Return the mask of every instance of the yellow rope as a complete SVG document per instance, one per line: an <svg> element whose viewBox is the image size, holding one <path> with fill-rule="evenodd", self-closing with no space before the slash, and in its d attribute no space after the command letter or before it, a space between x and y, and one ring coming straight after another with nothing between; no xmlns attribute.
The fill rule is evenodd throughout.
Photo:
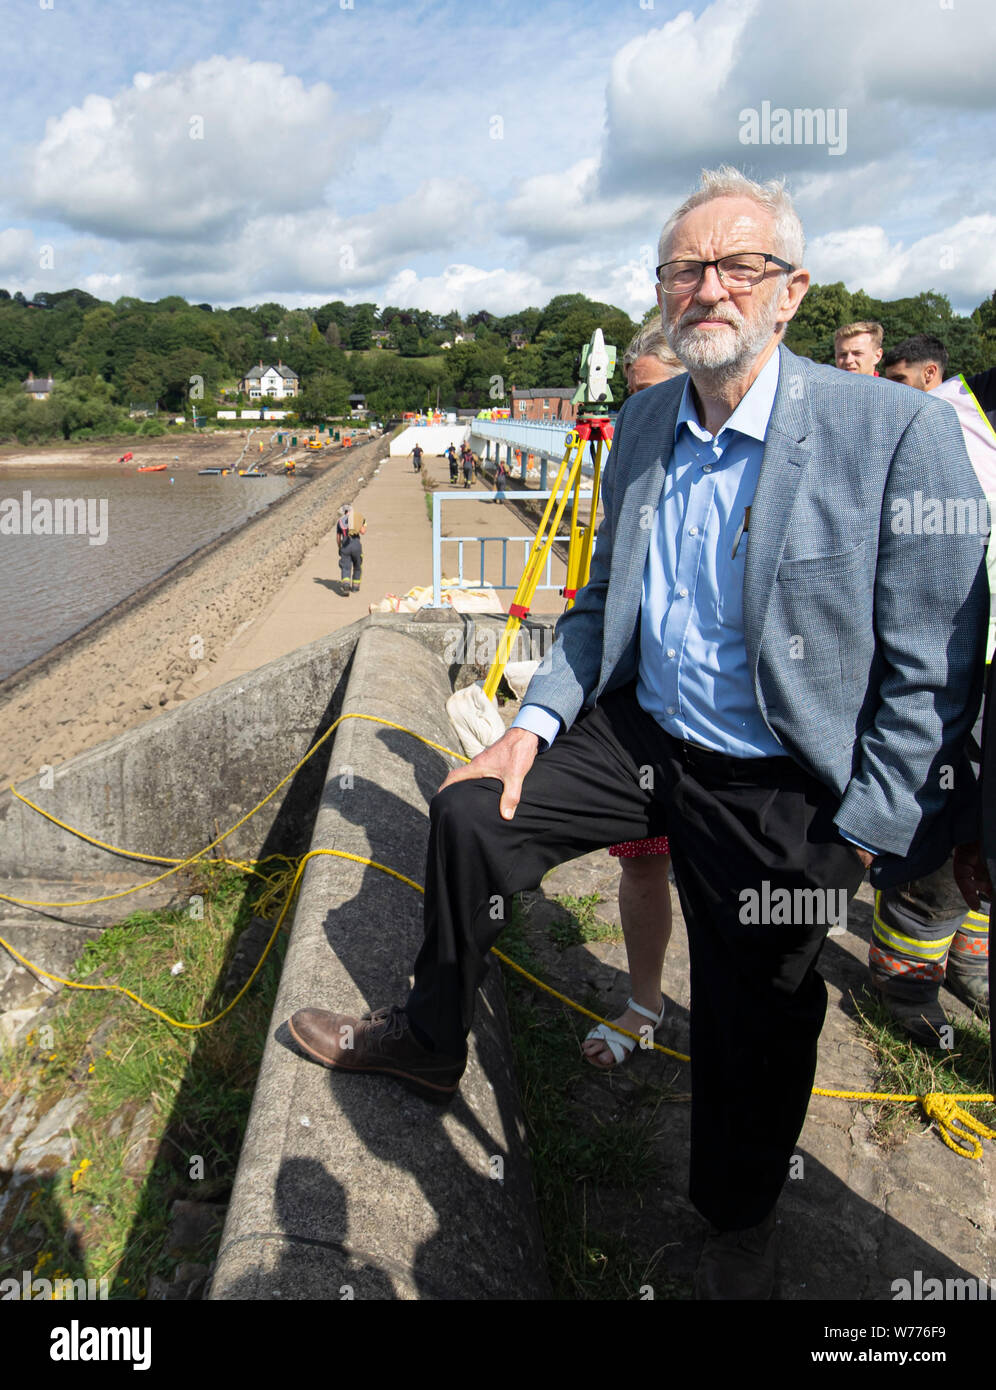
<svg viewBox="0 0 996 1390"><path fill-rule="evenodd" d="M646 1050L651 1050L645 1039L607 1020L587 1009L537 978L499 951L495 946L490 951L502 962L524 978L535 987L560 1001L577 1012L600 1024L604 1024L616 1032L633 1039ZM690 1062L690 1057L653 1041L651 1045L653 1050L672 1057L683 1062Z"/></svg>
<svg viewBox="0 0 996 1390"><path fill-rule="evenodd" d="M24 906L47 907L80 906L121 897L152 885L202 858L266 805L346 719L359 718L401 731L430 747L464 763L471 760L392 721L359 713L342 714L271 792L227 830L199 852L182 860L130 852L94 838L45 811L10 785L13 796L62 829L98 847L124 856L175 865L167 872L143 884L110 895L64 903L37 902L0 895L0 899ZM381 871L425 895L422 886L398 871L366 857L339 850L319 849L310 851L298 860L284 903L262 955L242 988L219 1014L195 1024L174 1019L127 988L116 984L87 984L64 979L33 964L0 936L0 944L19 962L43 977L73 989L121 993L172 1026L194 1032L220 1022L244 997L268 957L296 893L305 866L311 859L324 856L346 859ZM923 1095L851 1091L814 1087L811 1094L843 1100L920 1103L946 1145L960 1155L977 1160L983 1156L981 1138L996 1138L996 1132L965 1111L959 1103L988 1103L996 1099L992 1094L927 1093ZM492 954L534 986L575 1011L630 1038L649 1051L646 1040L590 1011L543 982L492 946ZM290 867L295 861L286 855L275 855L259 861L214 860L272 880L257 907L281 889L290 869L277 875L260 874L256 866L274 859L284 859ZM687 1063L691 1057L652 1041L652 1050ZM961 1138L971 1149L956 1141Z"/></svg>
<svg viewBox="0 0 996 1390"><path fill-rule="evenodd" d="M928 1116L936 1123L940 1136L945 1144L955 1152L970 1159L979 1160L983 1155L981 1138L996 1138L996 1132L956 1104L957 1100L978 1099L974 1097L957 1097L941 1093L930 1093L923 1098L923 1106ZM969 1148L957 1143L954 1136L965 1141Z"/></svg>
<svg viewBox="0 0 996 1390"><path fill-rule="evenodd" d="M246 982L236 995L221 1012L209 1019L196 1023L190 1023L178 1020L152 1005L124 986L113 984L90 984L68 980L35 966L0 936L0 942L16 959L46 978L72 989L82 990L116 992L123 994L140 1006L172 1026L189 1031L198 1031L217 1023L229 1013L246 993L267 959L295 895L301 876L308 861L318 856L331 856L355 861L378 869L422 892L420 885L390 867L348 852L328 849L311 850L301 858L288 891L287 897L261 956Z"/></svg>
<svg viewBox="0 0 996 1390"><path fill-rule="evenodd" d="M92 898L59 902L21 899L0 893L0 901L6 901L18 906L55 908L84 906L124 897L151 887L203 857L220 844L256 814L289 782L334 732L340 723L348 719L360 719L385 725L411 735L428 746L465 762L469 759L394 722L360 713L348 713L339 716L308 752L273 788L270 792L227 830L198 852L182 860L127 850L97 839L71 826L45 810L19 792L12 783L9 788L11 795L52 823L92 845L125 857L173 865L171 869L147 881L113 893ZM244 867L239 861L217 861ZM267 861L250 861L254 864Z"/></svg>

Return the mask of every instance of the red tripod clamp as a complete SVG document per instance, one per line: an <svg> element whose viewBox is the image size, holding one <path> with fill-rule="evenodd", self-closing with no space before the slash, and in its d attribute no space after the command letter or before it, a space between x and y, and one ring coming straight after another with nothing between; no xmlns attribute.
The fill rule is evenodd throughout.
<svg viewBox="0 0 996 1390"><path fill-rule="evenodd" d="M607 417L592 416L578 419L575 425L575 431L579 440L612 442L614 428Z"/></svg>

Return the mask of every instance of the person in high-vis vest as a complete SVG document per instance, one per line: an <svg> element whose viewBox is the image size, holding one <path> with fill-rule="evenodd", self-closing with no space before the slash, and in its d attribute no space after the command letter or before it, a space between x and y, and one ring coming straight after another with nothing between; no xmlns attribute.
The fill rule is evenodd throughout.
<svg viewBox="0 0 996 1390"><path fill-rule="evenodd" d="M915 1041L927 1046L941 1046L946 1017L938 995L942 983L964 1004L981 1014L988 1012L989 902L981 901L978 909L965 911L965 900L954 879L950 857L934 872L876 893L869 961L871 980L889 1013ZM922 333L900 343L886 354L881 363L883 376L949 401L958 415L969 456L988 501L996 503L996 372L991 370L968 379L960 375L943 381L948 355L940 340ZM996 642L993 596L996 592L996 547L985 515L974 519L982 541L989 531L987 563L990 585L990 617L986 655L986 691L988 699L989 667ZM981 739L981 715L973 735L977 746ZM959 524L968 525L974 518L956 518Z"/></svg>
<svg viewBox="0 0 996 1390"><path fill-rule="evenodd" d="M359 591L361 579L363 555L361 538L367 529L364 516L350 507L346 515L345 534L339 553L340 570L346 596Z"/></svg>

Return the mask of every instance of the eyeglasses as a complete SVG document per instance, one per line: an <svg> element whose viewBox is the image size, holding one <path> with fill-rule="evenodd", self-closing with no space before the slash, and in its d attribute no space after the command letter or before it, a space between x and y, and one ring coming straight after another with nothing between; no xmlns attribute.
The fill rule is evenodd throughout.
<svg viewBox="0 0 996 1390"><path fill-rule="evenodd" d="M680 260L671 261L658 266L656 274L665 294L687 293L698 288L708 267L714 266L721 282L728 289L740 290L757 284L765 277L768 264L772 263L788 273L797 268L774 255L763 253L738 253L710 261Z"/></svg>

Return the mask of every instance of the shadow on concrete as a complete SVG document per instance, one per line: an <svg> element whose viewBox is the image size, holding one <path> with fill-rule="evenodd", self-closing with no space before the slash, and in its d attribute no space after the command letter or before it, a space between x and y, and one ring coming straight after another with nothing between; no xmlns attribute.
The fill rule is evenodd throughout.
<svg viewBox="0 0 996 1390"><path fill-rule="evenodd" d="M778 1276L774 1297L780 1301L891 1301L896 1293L893 1282L904 1278L912 1283L918 1269L924 1279L976 1279L977 1271L966 1269L890 1214L857 1193L802 1147L797 1179L787 1181L778 1205ZM635 1258L645 1260L645 1278L660 1299L669 1285L690 1286L708 1230L706 1224L674 1184L672 1174L666 1171L661 1180L648 1185L639 1197L601 1185L590 1193L588 1216L593 1227L625 1233L632 1244Z"/></svg>
<svg viewBox="0 0 996 1390"><path fill-rule="evenodd" d="M313 581L316 585L323 587L340 596L344 596L348 593L352 592L344 583L341 579L315 577ZM366 616L361 613L360 616Z"/></svg>
<svg viewBox="0 0 996 1390"><path fill-rule="evenodd" d="M495 1252L488 1249L486 1213L509 1202L532 1203L528 1171L506 1173L505 1181L496 1181L486 1169L471 1168L452 1141L443 1120L450 1116L485 1154L499 1154L503 1142L483 1125L460 1091L446 1110L410 1093L391 1078L328 1072L327 1084L335 1105L347 1119L363 1150L398 1171L410 1174L439 1220L440 1232L421 1243L407 1278L414 1279L413 1296L426 1299L473 1297L456 1269L447 1269L453 1255L453 1222L485 1221L478 1233L468 1228L467 1257L494 1266ZM323 928L329 947L370 1007L405 1000L408 976L422 933L422 905L418 894L368 866L357 893L325 916ZM413 806L380 785L357 778L353 795L339 797L336 809L366 831L369 857L422 882L429 817L421 814L416 832ZM519 1113L508 1079L512 1064L497 1040L508 1033L503 1017L499 1025L476 1029L477 1057L497 1100L502 1132L509 1137L518 1133ZM443 755L397 730L381 728L375 737L412 768L423 800L429 801L450 769ZM393 885L388 902L399 909L394 922L383 922L387 937L406 940L394 953L397 990L391 998L379 998L385 975L384 954L371 952L369 930L339 930L339 924L362 922L372 903L383 904L385 884ZM293 1218L285 1233L296 1241L303 1229L318 1229L329 1247L342 1247L358 1257L346 1238L350 1215L343 1205L326 1212L310 1197L287 1208ZM478 1018L504 1010L499 973L494 970L479 1005ZM296 1053L297 1049L282 1025L276 1036ZM315 999L321 1007L348 1008L347 1002ZM523 1222L521 1244L529 1245L531 1219ZM512 1298L525 1296L509 1284L503 1295ZM398 826L413 832L399 839ZM302 1056L302 1064L319 1065Z"/></svg>
<svg viewBox="0 0 996 1390"><path fill-rule="evenodd" d="M218 1247L221 1226L205 1222L205 1236L194 1246L170 1249L169 1214L174 1200L205 1203L205 1214L224 1206L229 1198L282 963L286 932L282 932L264 968L236 1010L250 1012L236 1046L227 1027L233 1016L200 1034L167 1122L164 1136L142 1182L138 1206L121 1259L113 1272L111 1297L131 1299L137 1289L150 1283L150 1273L167 1282L170 1271L180 1260L210 1264ZM261 861L272 855L302 856L309 848L317 809L335 739L335 735L295 775L283 792L280 808L255 857ZM267 885L250 878L250 888L242 904L213 989L201 1017L212 1018L229 1002L235 990L225 984L242 932L251 924L257 898ZM307 747L312 748L339 715L351 667L346 663ZM249 1082L238 1098L216 1092L219 1065ZM204 1177L190 1178L192 1156L204 1158ZM151 1286L149 1298L164 1297L164 1288Z"/></svg>

